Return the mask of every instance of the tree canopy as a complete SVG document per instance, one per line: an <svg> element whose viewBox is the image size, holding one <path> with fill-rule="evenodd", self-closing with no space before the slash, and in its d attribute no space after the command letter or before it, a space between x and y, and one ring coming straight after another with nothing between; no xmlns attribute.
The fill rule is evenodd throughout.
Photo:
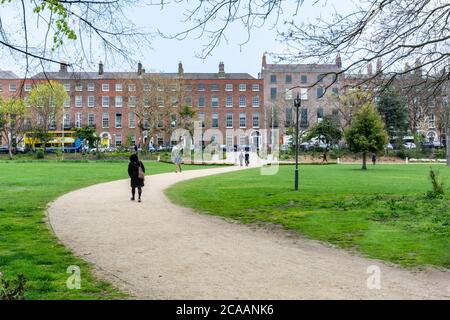
<svg viewBox="0 0 450 320"><path fill-rule="evenodd" d="M362 153L362 162L363 160L362 168L363 170L367 169L366 162L366 156L368 152L372 152L376 153L382 151L388 142L388 135L384 128L384 125L380 115L376 110L373 104L369 103L366 103L356 112L348 129L346 130L345 135L346 141L349 148L352 152L358 153Z"/></svg>

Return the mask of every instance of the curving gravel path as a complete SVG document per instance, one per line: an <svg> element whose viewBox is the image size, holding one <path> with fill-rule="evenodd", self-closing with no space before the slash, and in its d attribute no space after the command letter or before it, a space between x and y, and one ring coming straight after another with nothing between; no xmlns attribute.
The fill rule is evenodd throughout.
<svg viewBox="0 0 450 320"><path fill-rule="evenodd" d="M139 298L150 299L450 299L450 270L438 270L431 268L425 271L407 270L326 246L322 244L273 227L248 226L207 215L198 214L170 203L163 193L164 189L179 181L219 173L239 170L238 167L185 171L181 174L171 173L147 176L142 203L129 201L129 180L123 180L100 184L66 194L51 204L48 209L49 223L62 243L77 255L94 264L97 275ZM381 271L381 289L367 289L367 267L377 265Z"/></svg>

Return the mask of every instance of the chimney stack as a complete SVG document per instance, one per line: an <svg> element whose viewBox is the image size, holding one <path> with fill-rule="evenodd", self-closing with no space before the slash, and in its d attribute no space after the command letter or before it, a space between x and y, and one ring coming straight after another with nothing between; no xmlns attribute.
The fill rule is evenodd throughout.
<svg viewBox="0 0 450 320"><path fill-rule="evenodd" d="M101 75L103 75L104 71L104 66L102 61L100 61L99 64L98 74Z"/></svg>
<svg viewBox="0 0 450 320"><path fill-rule="evenodd" d="M180 77L183 76L184 72L183 66L181 61L179 61L178 68L178 74Z"/></svg>
<svg viewBox="0 0 450 320"><path fill-rule="evenodd" d="M339 52L336 56L335 64L336 64L338 68L342 68L342 60L340 55Z"/></svg>
<svg viewBox="0 0 450 320"><path fill-rule="evenodd" d="M376 64L376 72L377 74L381 74L382 72L382 62L381 58L378 58Z"/></svg>
<svg viewBox="0 0 450 320"><path fill-rule="evenodd" d="M142 75L142 71L143 71L142 67L142 63L140 61L138 64L138 75Z"/></svg>
<svg viewBox="0 0 450 320"><path fill-rule="evenodd" d="M65 73L69 70L67 69L68 65L67 62L63 61L61 61L60 64L60 68L59 72Z"/></svg>
<svg viewBox="0 0 450 320"><path fill-rule="evenodd" d="M371 75L372 77L373 69L372 63L369 63L367 67L367 73L370 77Z"/></svg>
<svg viewBox="0 0 450 320"><path fill-rule="evenodd" d="M267 62L265 52L262 57L262 67L264 70L267 66Z"/></svg>
<svg viewBox="0 0 450 320"><path fill-rule="evenodd" d="M225 63L221 62L219 64L219 78L225 78L224 64Z"/></svg>
<svg viewBox="0 0 450 320"><path fill-rule="evenodd" d="M422 76L422 64L420 58L417 58L415 62L415 74L420 77Z"/></svg>

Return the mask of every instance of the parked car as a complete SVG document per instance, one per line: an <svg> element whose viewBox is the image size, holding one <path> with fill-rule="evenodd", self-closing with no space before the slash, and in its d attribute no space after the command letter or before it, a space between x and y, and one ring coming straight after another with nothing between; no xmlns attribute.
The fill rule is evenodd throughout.
<svg viewBox="0 0 450 320"><path fill-rule="evenodd" d="M411 142L405 142L403 146L407 149L415 149L416 147L415 143Z"/></svg>
<svg viewBox="0 0 450 320"><path fill-rule="evenodd" d="M10 151L8 151L8 147L6 146L0 146L0 154L6 154Z"/></svg>

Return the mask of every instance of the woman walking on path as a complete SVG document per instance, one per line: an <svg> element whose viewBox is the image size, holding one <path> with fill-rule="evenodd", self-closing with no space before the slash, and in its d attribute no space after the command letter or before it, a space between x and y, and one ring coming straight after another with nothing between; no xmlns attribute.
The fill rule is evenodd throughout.
<svg viewBox="0 0 450 320"><path fill-rule="evenodd" d="M138 190L138 202L141 202L142 188L144 186L145 168L143 164L138 158L139 157L135 154L130 155L130 160L128 168L128 173L131 180L132 197L131 200L134 201L135 199L135 195L136 187Z"/></svg>

